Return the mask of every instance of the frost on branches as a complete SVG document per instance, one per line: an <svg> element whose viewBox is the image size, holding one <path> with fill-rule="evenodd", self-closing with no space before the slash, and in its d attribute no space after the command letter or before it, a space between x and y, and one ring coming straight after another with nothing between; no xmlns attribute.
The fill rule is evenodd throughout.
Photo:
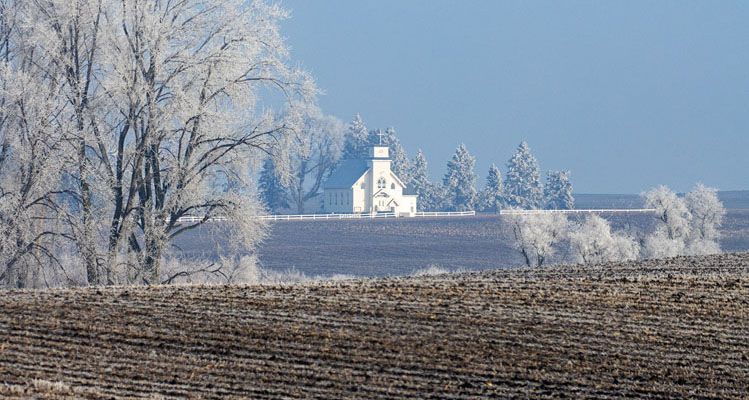
<svg viewBox="0 0 749 400"><path fill-rule="evenodd" d="M160 268L174 238L215 216L229 217L237 241L221 255L232 261L251 254L264 235L264 224L252 217L262 211L250 173L262 160L266 151L291 144L291 133L298 132L299 118L288 112L273 112L273 104L291 109L313 102L316 91L310 76L290 66L287 48L278 26L288 13L278 6L260 1L228 0L203 1L129 0L30 1L2 0L0 67L0 245L0 277L5 285L20 287L174 282L175 276ZM205 267L228 282L239 275ZM177 220L184 215L199 216L200 222L184 223ZM195 271L178 271L180 277Z"/></svg>
<svg viewBox="0 0 749 400"><path fill-rule="evenodd" d="M405 150L397 136L395 128L390 127L386 129L383 142L389 147L389 152L392 163L392 170L401 180L407 187L411 185L411 171L412 167Z"/></svg>
<svg viewBox="0 0 749 400"><path fill-rule="evenodd" d="M475 157L471 156L463 143L456 150L456 151L447 165L447 171L443 179L443 184L446 195L446 201L448 209L458 211L473 210L477 195L475 186L476 182L476 176L474 172Z"/></svg>
<svg viewBox="0 0 749 400"><path fill-rule="evenodd" d="M504 190L501 172L496 165L492 164L489 169L486 182L486 185L480 195L481 211L495 212L499 212L502 208L504 204Z"/></svg>
<svg viewBox="0 0 749 400"><path fill-rule="evenodd" d="M555 251L554 246L566 237L568 229L568 222L567 218L564 214L556 213L543 213L545 214L512 215L507 217L513 234L515 247L520 252L524 259L526 266L530 267L532 266L541 267Z"/></svg>
<svg viewBox="0 0 749 400"><path fill-rule="evenodd" d="M411 181L410 187L414 194L418 195L418 206L421 211L435 211L440 209L441 205L441 198L435 185L429 180L428 173L428 167L426 158L420 148L412 162Z"/></svg>
<svg viewBox="0 0 749 400"><path fill-rule="evenodd" d="M274 161L271 157L267 157L263 163L258 182L258 188L262 202L271 212L276 213L289 207L288 199L285 186L283 185L278 173L276 170Z"/></svg>
<svg viewBox="0 0 749 400"><path fill-rule="evenodd" d="M505 180L505 200L508 206L516 208L527 209L536 209L541 208L543 200L543 190L540 178L540 173L538 163L536 159L532 154L527 142L522 141L517 150L508 162L507 167L507 176Z"/></svg>
<svg viewBox="0 0 749 400"><path fill-rule="evenodd" d="M643 194L646 207L655 209L658 222L654 232L647 236L643 242L643 257L648 258L658 258L673 257L681 255L695 255L714 254L720 252L719 237L719 229L725 212L725 208L718 198L716 190L699 184L682 199L665 186L658 187Z"/></svg>
<svg viewBox="0 0 749 400"><path fill-rule="evenodd" d="M303 214L306 210L307 203L320 195L322 186L325 181L333 172L341 155L345 125L335 117L323 115L318 109L314 108L304 115L298 134L294 135L295 139L287 160L289 168L288 182L286 186L289 199L298 214Z"/></svg>
<svg viewBox="0 0 749 400"><path fill-rule="evenodd" d="M545 208L548 209L569 210L574 208L573 188L569 178L570 174L569 171L551 171L547 173L547 179L544 188L544 194Z"/></svg>
<svg viewBox="0 0 749 400"><path fill-rule="evenodd" d="M599 264L608 262L636 260L639 255L639 244L633 237L620 233L613 232L608 221L597 215L592 215L573 228L569 234L570 249L576 262L586 264Z"/></svg>
<svg viewBox="0 0 749 400"><path fill-rule="evenodd" d="M343 149L341 159L363 159L368 156L369 148L369 132L364 122L359 114L356 114L349 125L345 134Z"/></svg>

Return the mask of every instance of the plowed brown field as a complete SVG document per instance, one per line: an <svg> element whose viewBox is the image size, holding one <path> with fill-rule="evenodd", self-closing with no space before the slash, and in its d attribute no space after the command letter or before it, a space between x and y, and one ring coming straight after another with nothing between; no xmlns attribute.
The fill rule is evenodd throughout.
<svg viewBox="0 0 749 400"><path fill-rule="evenodd" d="M0 293L0 397L75 398L161 397L228 398L474 398L478 397L659 398L749 398L749 253L586 268L575 267L505 270L445 276L302 284L297 286L111 288Z"/></svg>

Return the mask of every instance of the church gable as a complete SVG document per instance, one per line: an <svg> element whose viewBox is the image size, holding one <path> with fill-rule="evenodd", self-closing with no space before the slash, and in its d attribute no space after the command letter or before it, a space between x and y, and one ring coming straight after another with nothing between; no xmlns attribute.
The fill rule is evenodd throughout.
<svg viewBox="0 0 749 400"><path fill-rule="evenodd" d="M406 186L396 174L391 170L390 173L392 179L399 185L401 189L405 189L406 187Z"/></svg>

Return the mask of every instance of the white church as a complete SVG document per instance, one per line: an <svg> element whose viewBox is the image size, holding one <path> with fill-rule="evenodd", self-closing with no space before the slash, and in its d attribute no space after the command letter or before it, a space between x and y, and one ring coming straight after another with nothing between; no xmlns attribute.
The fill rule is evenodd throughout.
<svg viewBox="0 0 749 400"><path fill-rule="evenodd" d="M343 160L324 185L324 211L331 213L394 213L398 216L414 216L417 210L417 195L404 195L405 185L391 170L391 161L389 157L389 148L385 146L374 146L370 151L369 159Z"/></svg>

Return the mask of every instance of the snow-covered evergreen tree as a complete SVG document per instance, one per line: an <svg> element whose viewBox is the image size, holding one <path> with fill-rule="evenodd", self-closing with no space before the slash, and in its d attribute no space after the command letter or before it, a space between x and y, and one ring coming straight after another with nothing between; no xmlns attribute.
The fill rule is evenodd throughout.
<svg viewBox="0 0 749 400"><path fill-rule="evenodd" d="M480 210L483 211L496 212L500 211L504 203L504 193L503 182L500 170L496 165L492 164L489 169L486 182L486 185L482 192L480 201L481 205Z"/></svg>
<svg viewBox="0 0 749 400"><path fill-rule="evenodd" d="M474 171L475 157L471 156L464 144L461 144L457 149L451 160L447 163L447 171L443 179L443 183L446 193L447 208L453 210L461 211L468 210L473 210L476 200L477 194L475 186L476 182L476 176Z"/></svg>
<svg viewBox="0 0 749 400"><path fill-rule="evenodd" d="M505 201L508 206L525 209L537 209L541 207L543 198L543 193L539 168L536 158L532 155L531 151L527 143L524 141L520 143L516 152L508 162L507 176L505 182Z"/></svg>
<svg viewBox="0 0 749 400"><path fill-rule="evenodd" d="M397 136L394 128L391 127L386 129L383 141L389 148L390 157L392 161L392 170L401 180L406 186L410 186L411 176L411 164L406 152Z"/></svg>
<svg viewBox="0 0 749 400"><path fill-rule="evenodd" d="M344 138L344 144L341 159L362 159L367 157L368 155L370 144L370 133L360 115L356 114L349 125Z"/></svg>
<svg viewBox="0 0 749 400"><path fill-rule="evenodd" d="M289 206L286 189L277 175L275 165L272 157L267 157L264 162L260 174L258 182L258 187L261 199L270 212L277 212Z"/></svg>
<svg viewBox="0 0 749 400"><path fill-rule="evenodd" d="M570 175L569 171L549 171L547 174L547 179L544 188L544 193L545 209L555 209L568 210L574 208L574 204L573 189L570 180Z"/></svg>
<svg viewBox="0 0 749 400"><path fill-rule="evenodd" d="M436 211L440 209L440 201L437 189L433 183L428 179L428 169L427 161L421 149L419 149L413 161L410 173L411 179L410 187L418 197L417 204L418 209L422 211Z"/></svg>

